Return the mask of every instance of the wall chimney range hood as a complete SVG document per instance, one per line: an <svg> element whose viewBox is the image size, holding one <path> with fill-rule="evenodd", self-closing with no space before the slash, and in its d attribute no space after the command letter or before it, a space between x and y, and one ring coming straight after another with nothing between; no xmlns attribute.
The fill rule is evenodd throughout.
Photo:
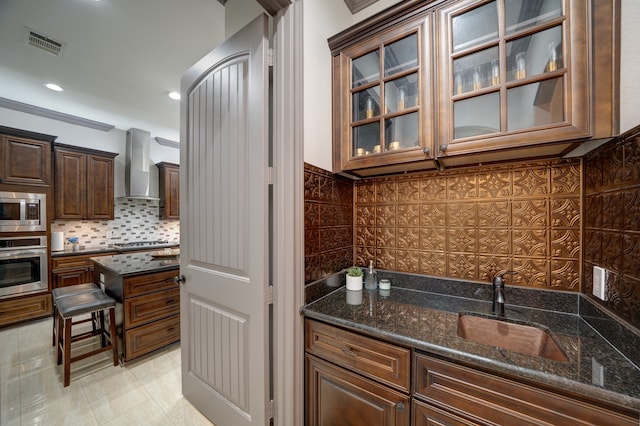
<svg viewBox="0 0 640 426"><path fill-rule="evenodd" d="M127 131L126 138L125 178L125 198L134 199L159 200L159 197L153 197L149 195L150 181L150 133L139 129L132 128Z"/></svg>

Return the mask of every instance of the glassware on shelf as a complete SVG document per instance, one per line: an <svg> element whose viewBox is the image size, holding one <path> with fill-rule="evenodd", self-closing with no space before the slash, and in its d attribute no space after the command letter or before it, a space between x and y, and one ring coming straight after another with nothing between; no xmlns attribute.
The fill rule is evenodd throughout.
<svg viewBox="0 0 640 426"><path fill-rule="evenodd" d="M496 86L500 83L499 68L499 60L495 59L491 61L491 77L490 81L492 86Z"/></svg>
<svg viewBox="0 0 640 426"><path fill-rule="evenodd" d="M558 57L557 52L556 43L552 42L550 42L548 46L548 55L547 72L557 71L558 67Z"/></svg>
<svg viewBox="0 0 640 426"><path fill-rule="evenodd" d="M480 74L480 68L481 67L477 66L474 68L473 75L473 90L478 90L482 88L482 86Z"/></svg>
<svg viewBox="0 0 640 426"><path fill-rule="evenodd" d="M516 69L515 78L518 79L522 79L526 77L526 71L525 52L521 52L516 55Z"/></svg>
<svg viewBox="0 0 640 426"><path fill-rule="evenodd" d="M366 102L366 118L368 119L373 117L374 115L373 104L373 100L371 96L368 96Z"/></svg>
<svg viewBox="0 0 640 426"><path fill-rule="evenodd" d="M462 80L461 71L457 71L456 70L454 79L455 81L455 94L462 94L464 90Z"/></svg>
<svg viewBox="0 0 640 426"><path fill-rule="evenodd" d="M406 90L404 86L399 87L399 96L397 106L397 108L399 111L404 109L405 107Z"/></svg>

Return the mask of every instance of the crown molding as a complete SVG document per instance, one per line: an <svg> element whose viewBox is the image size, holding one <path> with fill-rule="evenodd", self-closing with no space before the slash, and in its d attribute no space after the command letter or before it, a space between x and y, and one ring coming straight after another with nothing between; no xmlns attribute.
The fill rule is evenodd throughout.
<svg viewBox="0 0 640 426"><path fill-rule="evenodd" d="M30 114L68 123L82 126L106 132L112 130L116 126L109 124L100 122L48 109L0 97L0 106L9 109Z"/></svg>
<svg viewBox="0 0 640 426"><path fill-rule="evenodd" d="M176 141L171 140L159 137L155 137L155 141L156 140L158 144L178 149L180 148L180 143Z"/></svg>

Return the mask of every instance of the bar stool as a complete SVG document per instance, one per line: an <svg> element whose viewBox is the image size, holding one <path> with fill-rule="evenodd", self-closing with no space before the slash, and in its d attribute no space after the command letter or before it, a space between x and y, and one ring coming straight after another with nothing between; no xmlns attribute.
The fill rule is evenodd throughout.
<svg viewBox="0 0 640 426"><path fill-rule="evenodd" d="M56 299L56 306L58 313L58 321L57 334L58 338L57 351L57 364L61 365L64 351L64 387L68 386L70 382L70 364L94 355L111 350L113 354L114 367L118 365L117 342L115 318L115 300L100 291L88 291L83 293L70 294ZM72 337L72 326L79 322L73 322L72 317L86 314L99 314L99 324L92 330ZM76 356L71 358L71 343L100 335L102 347ZM110 328L109 332L105 329L104 310L109 310L109 318ZM108 338L109 344L105 344Z"/></svg>
<svg viewBox="0 0 640 426"><path fill-rule="evenodd" d="M52 346L55 346L57 341L57 319L58 315L57 311L56 302L58 298L81 293L97 291L102 291L95 283L83 283L85 284L80 284L56 288L52 290ZM92 327L95 332L96 326L95 322L96 320L95 314L92 314L91 318L75 322L78 324L90 321L94 322Z"/></svg>

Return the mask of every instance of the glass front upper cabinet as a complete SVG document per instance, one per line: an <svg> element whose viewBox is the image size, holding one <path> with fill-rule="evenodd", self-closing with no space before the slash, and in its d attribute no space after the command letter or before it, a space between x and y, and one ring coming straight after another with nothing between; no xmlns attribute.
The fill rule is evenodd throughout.
<svg viewBox="0 0 640 426"><path fill-rule="evenodd" d="M439 60L441 73L448 83L441 98L445 113L441 115L440 153L444 154L453 145L471 140L516 134L525 130L545 130L570 125L572 104L567 95L571 79L570 68L565 62L568 49L566 36L570 33L567 15L570 0L494 0L490 1L462 1L442 10L439 19L442 39L448 41L440 46Z"/></svg>
<svg viewBox="0 0 640 426"><path fill-rule="evenodd" d="M419 35L417 30L388 41L380 43L371 51L355 57L351 61L351 149L350 156L354 158L381 154L420 146L419 137L420 73Z"/></svg>

